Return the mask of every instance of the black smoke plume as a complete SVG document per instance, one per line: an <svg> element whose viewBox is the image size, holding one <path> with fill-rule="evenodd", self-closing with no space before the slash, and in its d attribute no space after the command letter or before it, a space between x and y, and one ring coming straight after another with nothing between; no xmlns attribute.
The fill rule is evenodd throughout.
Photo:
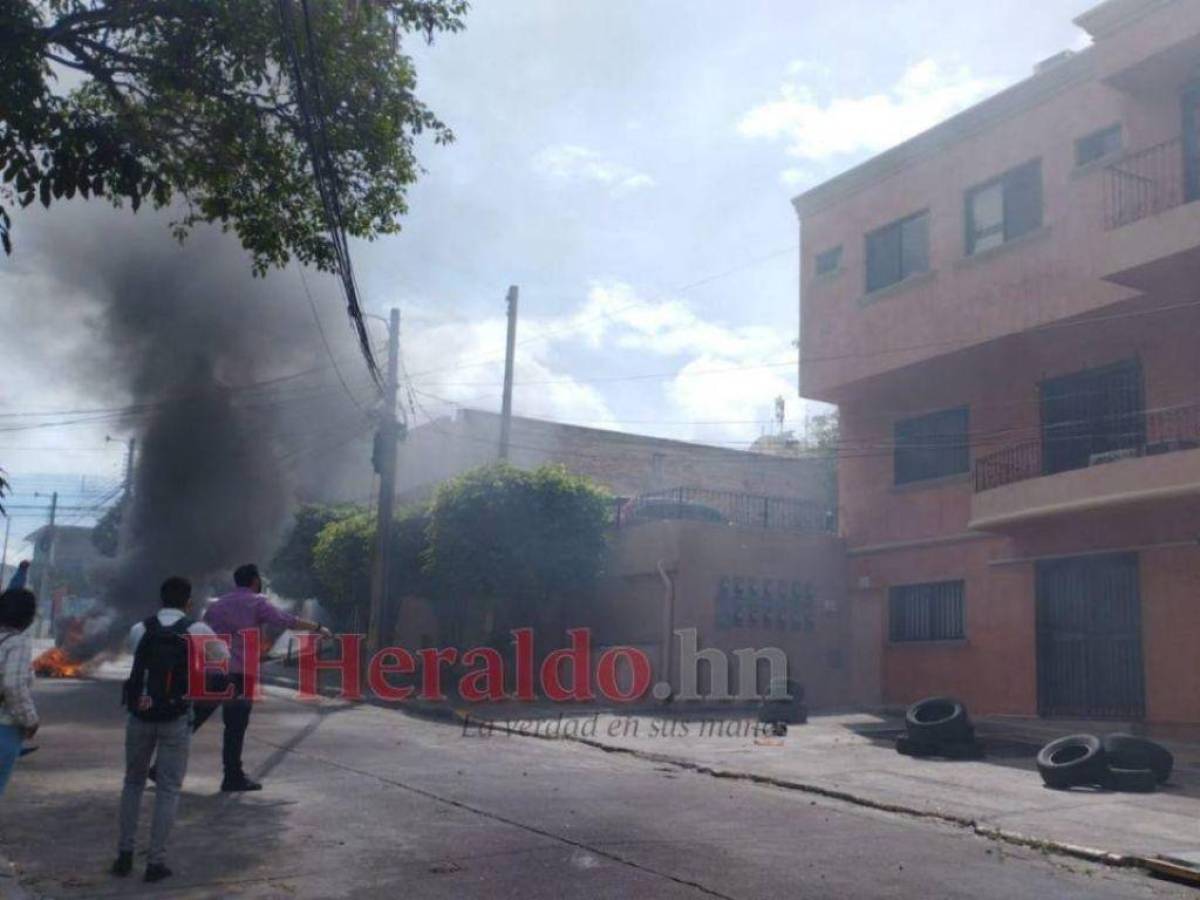
<svg viewBox="0 0 1200 900"><path fill-rule="evenodd" d="M129 406L113 413L111 429L136 436L138 447L131 499L123 514L120 552L103 579L102 598L114 614L110 625L70 651L83 659L116 644L132 622L158 608L157 585L169 574L191 577L201 602L208 586L228 585L232 569L243 562L266 561L296 500L353 500L369 487L369 456L364 444L373 392L329 277L309 275L330 343L358 405L347 396L320 341L301 281L295 269L253 278L247 257L232 237L212 231L195 235L180 246L171 239L161 217L76 207L67 215L41 217L36 250L12 263L51 278L43 295L4 299L8 302L39 304L35 330L82 329L91 339L88 350L60 362L77 372L81 394L97 401L119 398Z"/></svg>

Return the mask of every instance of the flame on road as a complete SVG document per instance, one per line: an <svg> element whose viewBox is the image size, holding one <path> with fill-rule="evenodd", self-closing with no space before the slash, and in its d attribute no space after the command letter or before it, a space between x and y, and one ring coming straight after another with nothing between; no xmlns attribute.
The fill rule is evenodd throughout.
<svg viewBox="0 0 1200 900"><path fill-rule="evenodd" d="M48 650L39 655L33 662L32 667L35 674L42 677L65 678L79 678L83 673L83 664L74 660L62 647L56 647Z"/></svg>

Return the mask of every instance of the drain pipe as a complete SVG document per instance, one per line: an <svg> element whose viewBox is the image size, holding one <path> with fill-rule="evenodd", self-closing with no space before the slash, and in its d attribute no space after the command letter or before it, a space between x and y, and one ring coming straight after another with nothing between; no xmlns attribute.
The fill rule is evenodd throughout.
<svg viewBox="0 0 1200 900"><path fill-rule="evenodd" d="M659 559L657 563L657 570L663 582L664 587L663 608L663 634L660 655L663 671L660 679L668 683L672 681L672 641L674 629L674 617L675 587L674 582L665 567L664 560Z"/></svg>

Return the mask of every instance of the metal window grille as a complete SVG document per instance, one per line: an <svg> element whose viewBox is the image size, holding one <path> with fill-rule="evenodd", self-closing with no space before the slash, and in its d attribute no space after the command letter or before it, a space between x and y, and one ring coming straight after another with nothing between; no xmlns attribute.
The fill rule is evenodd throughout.
<svg viewBox="0 0 1200 900"><path fill-rule="evenodd" d="M889 638L894 642L936 641L961 639L965 637L964 595L965 591L964 580L898 586L892 587L889 592Z"/></svg>

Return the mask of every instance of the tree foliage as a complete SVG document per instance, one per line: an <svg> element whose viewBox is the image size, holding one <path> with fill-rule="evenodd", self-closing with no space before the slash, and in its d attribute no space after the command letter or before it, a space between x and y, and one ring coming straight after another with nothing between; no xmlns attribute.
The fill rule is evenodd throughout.
<svg viewBox="0 0 1200 900"><path fill-rule="evenodd" d="M414 153L414 136L428 131L438 143L452 140L451 132L415 95L416 77L412 59L399 51L399 37L414 33L426 39L462 28L467 0L0 0L0 244L11 253L11 208L75 197L101 197L136 210L146 201L159 208L176 201L180 212L171 227L180 240L198 223L213 222L236 232L259 273L292 257L330 271L336 262L307 151L312 122L301 114L297 92L307 81L327 127L320 133L336 174L343 224L350 235L367 238L398 231L407 189L420 172ZM287 51L291 41L312 65L297 72ZM299 11L286 33L280 3L293 3Z"/></svg>
<svg viewBox="0 0 1200 900"><path fill-rule="evenodd" d="M564 468L547 466L530 472L498 464L472 471L442 485L428 507L412 507L398 512L393 530L389 594L396 601L413 594L429 599L451 638L469 615L490 611L532 625L540 607L576 598L591 588L600 572L606 555L610 505L608 497L589 480L568 474ZM356 610L363 617L369 606L370 577L376 534L375 517L365 510L343 511L316 527L329 508L302 509L297 523L276 560L284 559L300 572L305 570L304 544L315 531L308 557L318 591L293 595L318 596L345 623Z"/></svg>
<svg viewBox="0 0 1200 900"><path fill-rule="evenodd" d="M280 595L296 601L320 596L322 589L322 584L317 575L314 560L314 546L321 531L331 523L346 518L354 513L354 508L314 504L304 504L296 511L291 528L270 562L267 572L271 588Z"/></svg>
<svg viewBox="0 0 1200 900"><path fill-rule="evenodd" d="M365 611L368 605L372 547L375 530L374 521L367 511L361 511L327 524L319 532L313 546L312 553L315 573L322 589L321 599L340 616L355 608Z"/></svg>
<svg viewBox="0 0 1200 900"><path fill-rule="evenodd" d="M588 479L571 475L561 466L546 466L529 472L503 464L476 469L440 486L431 508L425 564L436 593L435 606L448 618L461 620L468 600L485 609L505 608L513 619L531 623L538 607L554 600L560 602L590 588L601 571L606 551L610 504L606 495Z"/></svg>
<svg viewBox="0 0 1200 900"><path fill-rule="evenodd" d="M377 531L375 515L361 509L330 519L316 534L310 552L317 591L307 596L318 596L343 617L355 610L365 614L369 606L370 576ZM426 546L427 510L421 506L398 511L392 531L392 559L390 571L389 595L397 600L407 594L425 593L427 585L421 558Z"/></svg>

